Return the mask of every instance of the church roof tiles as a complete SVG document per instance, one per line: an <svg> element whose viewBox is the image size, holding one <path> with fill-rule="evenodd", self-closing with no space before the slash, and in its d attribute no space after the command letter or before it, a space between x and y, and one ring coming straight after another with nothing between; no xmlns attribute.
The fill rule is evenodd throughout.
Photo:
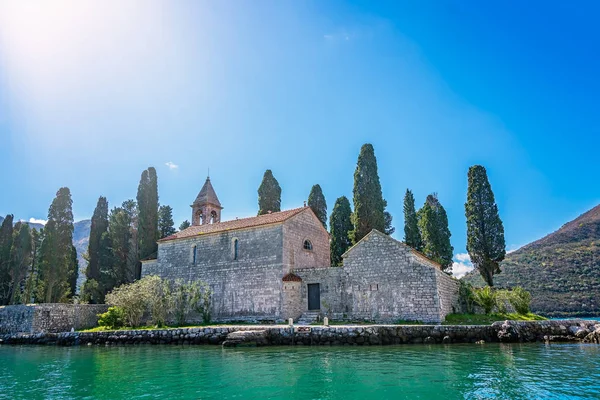
<svg viewBox="0 0 600 400"><path fill-rule="evenodd" d="M255 227L283 222L309 208L310 207L301 207L299 208L266 214L254 217L244 218L217 223L192 226L165 238L158 240L161 242L192 237L205 234L217 233L227 231L232 231L240 229Z"/></svg>

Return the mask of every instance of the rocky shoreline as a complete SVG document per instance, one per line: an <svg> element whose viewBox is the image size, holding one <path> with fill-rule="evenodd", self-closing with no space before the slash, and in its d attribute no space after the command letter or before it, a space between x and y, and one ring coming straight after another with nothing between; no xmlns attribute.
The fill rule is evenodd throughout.
<svg viewBox="0 0 600 400"><path fill-rule="evenodd" d="M0 335L0 343L11 345L53 345L66 346L89 345L140 345L144 344L157 345L162 344L195 345L205 344L222 345L226 347L246 346L293 345L365 345L478 343L487 342L576 342L600 344L600 321L590 321L574 319L557 321L513 321L497 322L490 325L422 325L302 326L274 325L262 326L224 326L181 328L154 330L131 330L96 332L78 332Z"/></svg>

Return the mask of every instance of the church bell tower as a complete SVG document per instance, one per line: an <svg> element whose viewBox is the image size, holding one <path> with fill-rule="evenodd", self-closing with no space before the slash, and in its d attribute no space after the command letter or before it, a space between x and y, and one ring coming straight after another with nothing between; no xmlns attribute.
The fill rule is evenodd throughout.
<svg viewBox="0 0 600 400"><path fill-rule="evenodd" d="M223 208L220 203L208 176L201 190L192 205L192 225L196 226L213 223L219 223L221 219L221 211Z"/></svg>

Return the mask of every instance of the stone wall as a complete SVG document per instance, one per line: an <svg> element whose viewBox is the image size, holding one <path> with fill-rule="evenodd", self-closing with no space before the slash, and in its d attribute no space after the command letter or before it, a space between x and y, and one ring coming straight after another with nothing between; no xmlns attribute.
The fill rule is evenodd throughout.
<svg viewBox="0 0 600 400"><path fill-rule="evenodd" d="M285 265L285 269L284 273L306 268L330 267L330 258L329 235L311 209L307 208L306 210L284 222L283 227L284 246L283 251L283 258ZM305 240L309 240L313 246L312 250L306 250L303 245Z"/></svg>
<svg viewBox="0 0 600 400"><path fill-rule="evenodd" d="M98 314L106 312L109 307L105 305L49 304L17 305L0 307L0 333L12 333L25 332L29 333L48 332L63 332L70 331L72 328L76 330L91 328L97 326Z"/></svg>
<svg viewBox="0 0 600 400"><path fill-rule="evenodd" d="M458 280L451 277L445 273L439 270L436 270L436 282L440 307L440 319L442 322L449 313L458 313L462 312L459 299L459 288L460 284Z"/></svg>

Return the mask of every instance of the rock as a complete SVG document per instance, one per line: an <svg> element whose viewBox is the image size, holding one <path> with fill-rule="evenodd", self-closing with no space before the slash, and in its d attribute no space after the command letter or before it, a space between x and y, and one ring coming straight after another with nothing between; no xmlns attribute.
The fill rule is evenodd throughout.
<svg viewBox="0 0 600 400"><path fill-rule="evenodd" d="M516 326L513 326L510 321L505 321L501 326L500 330L498 331L497 336L500 342L517 342L519 339L519 332Z"/></svg>
<svg viewBox="0 0 600 400"><path fill-rule="evenodd" d="M443 337L442 342L442 343L446 344L450 344L452 341L451 337L447 335Z"/></svg>
<svg viewBox="0 0 600 400"><path fill-rule="evenodd" d="M486 343L485 340L479 340L474 343L476 344L484 344Z"/></svg>
<svg viewBox="0 0 600 400"><path fill-rule="evenodd" d="M580 328L575 332L575 336L580 339L584 339L590 332L588 330L584 328Z"/></svg>
<svg viewBox="0 0 600 400"><path fill-rule="evenodd" d="M429 336L427 337L423 340L423 343L428 344L435 344L435 339L433 337Z"/></svg>
<svg viewBox="0 0 600 400"><path fill-rule="evenodd" d="M253 346L259 346L268 344L267 336L267 332L264 330L250 330L248 331L238 331L229 333L223 343L223 347ZM219 338L216 336L211 336L210 340L213 342Z"/></svg>

